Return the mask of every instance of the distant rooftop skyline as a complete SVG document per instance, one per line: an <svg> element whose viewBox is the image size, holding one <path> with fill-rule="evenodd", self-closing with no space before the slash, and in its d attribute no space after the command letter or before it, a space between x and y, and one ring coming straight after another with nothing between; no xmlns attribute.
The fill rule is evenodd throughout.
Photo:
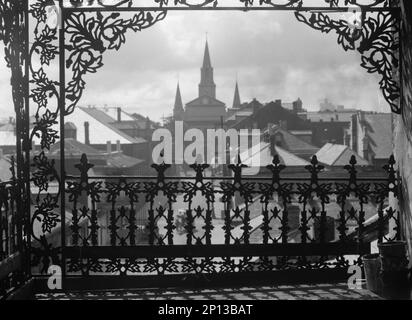
<svg viewBox="0 0 412 320"><path fill-rule="evenodd" d="M337 34L322 34L296 21L292 13L272 12L253 12L246 14L242 12L169 12L165 20L146 30L136 33L128 32L126 44L117 52L106 52L103 58L104 66L98 73L86 76L87 86L79 105L119 106L130 112L137 112L156 121L172 113L175 100L176 86L179 80L183 105L197 96L200 68L203 58L206 31L215 74L216 94L228 107L232 106L237 79L242 102L247 102L255 98L263 103L279 99L289 103L301 97L304 108L313 111L318 110L322 99L327 98L336 105L380 112L390 110L379 89L378 78L360 67L360 55L355 52L345 52L336 42ZM6 117L14 114L10 86L10 72L3 61L0 65L0 93L2 97L0 111ZM0 47L0 61L4 52Z"/></svg>

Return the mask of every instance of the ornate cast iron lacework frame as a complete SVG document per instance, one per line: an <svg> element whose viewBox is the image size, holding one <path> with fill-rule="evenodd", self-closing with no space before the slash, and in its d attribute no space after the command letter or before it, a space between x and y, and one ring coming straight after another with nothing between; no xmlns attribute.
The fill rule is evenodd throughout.
<svg viewBox="0 0 412 320"><path fill-rule="evenodd" d="M337 32L338 43L345 50L358 50L361 55L361 65L370 73L378 73L381 78L380 85L384 96L394 113L401 113L398 76L399 66L399 8L388 0L325 0L317 7L308 7L310 1L298 0L237 0L238 6L224 7L223 1L213 0L159 0L147 1L149 7L136 7L137 1L129 0L63 0L59 2L61 18L61 29L52 29L46 23L48 6L54 3L49 0L32 0L27 10L27 1L0 0L0 37L6 45L6 60L12 71L12 83L17 117L22 119L18 132L18 159L19 177L25 178L37 188L35 209L28 223L28 240L32 251L33 265L41 267L36 271L45 272L51 263L59 264L66 259L64 250L51 244L47 238L57 229L61 227L61 247L66 248L66 211L66 184L64 153L64 117L74 111L86 86L84 78L86 74L95 73L103 66L103 54L109 50L120 50L128 31L141 31L152 26L166 18L167 11L175 10L287 10L295 13L297 20L324 33ZM226 241L239 241L230 235L232 218L240 218L245 225L243 241L248 241L249 220L247 206L250 201L251 185L242 183L240 174L235 174L235 184L221 185L228 201L236 191L245 197L246 209L243 214L239 211L225 222ZM190 183L182 185L187 193L185 200L190 203L192 192L199 187L210 205L215 197L210 184L202 180L202 168L194 166L198 180L194 187ZM188 244L208 241L208 234L212 229L209 206L205 212L206 236L202 239L196 239L191 233L194 214L202 217L202 208L192 208L186 227L189 232ZM339 17L353 5L358 5L362 10L363 27L360 31L349 28L347 22ZM69 184L68 194L72 201L76 200L80 192L85 192L98 203L100 195L94 191L101 186L86 181L84 185ZM148 196L162 190L177 191L177 186L170 181L167 189L159 184L166 168L155 167L159 175L157 184L145 184ZM47 150L61 138L61 150L60 173L55 168L57 163L47 158ZM166 194L169 200L168 207L150 208L149 213L151 224L158 218L171 213L172 194ZM267 192L277 192L284 202L288 202L289 185L267 187ZM307 184L297 185L302 202L307 200L306 192L327 192L318 185L314 191ZM287 229L287 213L281 218L279 212L265 213L265 221L280 219L284 233ZM171 234L174 227L173 221L169 219L167 238L158 238L155 234L151 234L151 242L172 243ZM32 150L32 174L29 181L29 159L28 151L34 139L39 139L41 150ZM313 211L309 218L305 209L302 213L302 242L309 240L304 235L308 221L317 215ZM35 118L29 131L28 98L32 104ZM79 168L85 176L90 166L84 158ZM119 186L113 185L115 192L110 190L106 191L112 196L108 201L114 203ZM351 189L342 185L340 191L362 193L362 188ZM83 212L82 216L94 221L96 213L93 209L90 213ZM278 175L282 167L275 161L271 170ZM132 198L134 190L140 192L137 185L127 185ZM362 227L362 216L351 212L351 219L356 218ZM29 13L33 22L33 34L28 32ZM22 195L29 199L28 181ZM72 231L76 229L77 219L73 217ZM347 217L342 213L341 221L343 228ZM323 208L320 213L323 226L325 215ZM266 241L270 239L269 230L264 231ZM59 70L57 77L51 70L54 66ZM339 201L344 201L348 195L344 192ZM232 170L239 173L240 167L233 166ZM30 94L27 77L30 71ZM56 186L57 192L51 192L52 186ZM119 240L113 233L113 243ZM83 241L95 241L94 236ZM316 172L315 168L311 175L314 180ZM60 130L56 130L56 124L60 124ZM87 264L96 262L88 259ZM285 233L280 236L285 241ZM130 222L133 229L133 218Z"/></svg>
<svg viewBox="0 0 412 320"><path fill-rule="evenodd" d="M1 204L0 233L0 243L9 237L11 250L7 253L4 243L0 246L0 251L6 254L0 260L6 258L13 253L19 253L23 257L22 268L17 276L12 273L9 278L12 287L18 282L24 281L30 274L30 264L28 260L30 253L30 202L28 197L30 186L30 174L29 167L30 153L29 130L29 98L28 39L29 32L28 25L28 5L26 0L17 0L15 1L0 1L0 40L4 45L4 55L7 66L11 71L12 98L16 117L16 164L13 156L11 165L12 175L12 181L4 181L0 184L2 190L0 200ZM0 290L10 287L1 278ZM7 235L7 228L9 228L9 235ZM4 293L0 292L0 296Z"/></svg>

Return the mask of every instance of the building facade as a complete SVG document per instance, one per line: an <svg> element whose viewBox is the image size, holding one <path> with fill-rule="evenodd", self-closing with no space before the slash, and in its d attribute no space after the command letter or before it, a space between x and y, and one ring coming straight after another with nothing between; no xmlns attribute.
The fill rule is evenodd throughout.
<svg viewBox="0 0 412 320"><path fill-rule="evenodd" d="M174 109L174 120L183 120L188 128L195 128L205 130L209 128L219 128L227 116L225 103L216 98L216 85L214 81L214 69L213 69L210 56L208 43L206 41L203 63L201 70L201 78L198 90L198 97L186 104L184 109L179 85L178 84L176 95Z"/></svg>

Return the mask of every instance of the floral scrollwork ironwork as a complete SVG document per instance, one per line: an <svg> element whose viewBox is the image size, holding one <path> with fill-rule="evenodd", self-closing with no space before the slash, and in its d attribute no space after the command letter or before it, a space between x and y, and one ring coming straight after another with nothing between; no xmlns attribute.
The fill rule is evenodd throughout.
<svg viewBox="0 0 412 320"><path fill-rule="evenodd" d="M68 102L65 112L65 115L72 113L80 99L85 88L86 83L83 78L88 73L96 73L98 69L103 66L103 53L107 50L119 50L121 45L125 43L125 33L129 30L136 32L150 27L162 20L166 17L166 11L155 12L145 11L140 11L128 19L120 18L120 13L116 12L105 16L100 12L88 17L85 13L70 13L67 18L65 32L67 36L68 44L65 45L68 55L66 61L66 68L71 70L73 74L72 80L68 82L66 89L66 98Z"/></svg>
<svg viewBox="0 0 412 320"><path fill-rule="evenodd" d="M238 3L233 1L228 6L234 7L243 7L247 8L258 7L279 8L300 8L308 4L313 5L313 1L303 0L238 0ZM176 7L201 8L216 8L228 5L227 2L222 0L153 0L150 4L162 8ZM110 8L114 9L122 7L134 8L140 4L135 0L71 0L66 2L68 6L76 8L87 7L93 7ZM339 7L342 3L345 5L358 6L362 8L372 8L388 4L388 0L371 0L367 2L355 0L325 0L316 5L327 8Z"/></svg>
<svg viewBox="0 0 412 320"><path fill-rule="evenodd" d="M359 28L352 26L344 19L332 19L330 15L320 12L314 12L309 14L296 11L295 14L297 20L311 27L324 33L336 32L338 36L338 44L342 46L345 51L352 50L357 50L361 55L361 66L366 69L368 73L376 73L380 75L381 79L379 84L385 98L391 108L392 112L399 114L402 112L400 104L400 85L398 80L399 60L399 20L398 13L394 12L381 12L374 14L364 12L362 26Z"/></svg>

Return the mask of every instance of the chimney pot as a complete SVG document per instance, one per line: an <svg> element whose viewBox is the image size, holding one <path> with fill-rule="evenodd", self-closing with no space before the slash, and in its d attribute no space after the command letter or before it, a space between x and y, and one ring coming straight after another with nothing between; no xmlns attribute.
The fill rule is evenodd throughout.
<svg viewBox="0 0 412 320"><path fill-rule="evenodd" d="M287 130L287 121L285 120L280 120L279 123L280 128L284 130Z"/></svg>
<svg viewBox="0 0 412 320"><path fill-rule="evenodd" d="M111 154L112 150L111 145L111 141L107 141L107 153L110 154Z"/></svg>
<svg viewBox="0 0 412 320"><path fill-rule="evenodd" d="M89 122L84 122L85 132L85 143L86 145L90 145L90 137Z"/></svg>
<svg viewBox="0 0 412 320"><path fill-rule="evenodd" d="M117 121L120 122L121 122L121 115L122 111L120 107L118 107L117 110Z"/></svg>
<svg viewBox="0 0 412 320"><path fill-rule="evenodd" d="M117 149L116 147L117 152L119 152L120 154L121 150L121 145L120 140L117 140Z"/></svg>

